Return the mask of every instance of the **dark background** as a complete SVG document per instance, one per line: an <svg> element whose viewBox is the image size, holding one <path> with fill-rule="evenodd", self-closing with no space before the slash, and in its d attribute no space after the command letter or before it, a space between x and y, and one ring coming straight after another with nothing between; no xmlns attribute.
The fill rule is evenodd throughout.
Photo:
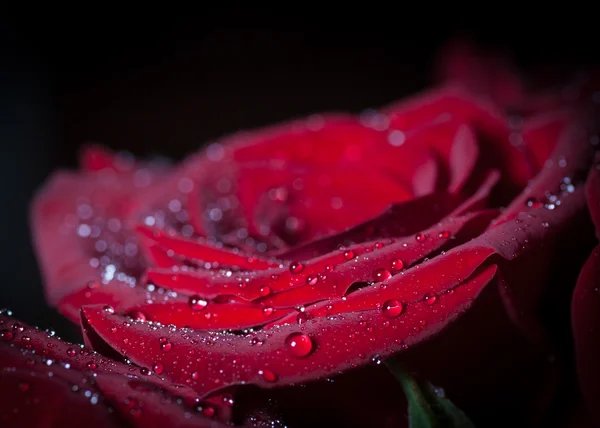
<svg viewBox="0 0 600 428"><path fill-rule="evenodd" d="M253 9L233 11L206 11L201 15L107 18L93 12L62 19L3 14L0 20L0 238L0 307L10 307L24 321L67 333L66 324L45 305L28 229L28 205L33 193L56 167L74 167L81 144L87 141L100 142L114 149L126 149L139 156L161 154L178 159L214 138L239 129L257 127L288 118L326 110L360 110L385 104L425 87L430 81L429 71L436 52L454 36L467 36L486 47L502 47L512 52L518 63L526 67L553 64L564 66L595 66L599 63L600 51L595 45L596 25L581 18L590 14L582 9L573 17L548 18L547 11L535 18L521 18L519 9L509 10L508 17L469 18L470 14L434 18L427 14L404 14L380 8L373 17L362 11L349 18L346 9L328 17L315 8L306 16L296 13L285 16ZM496 13L493 7L484 16Z"/></svg>

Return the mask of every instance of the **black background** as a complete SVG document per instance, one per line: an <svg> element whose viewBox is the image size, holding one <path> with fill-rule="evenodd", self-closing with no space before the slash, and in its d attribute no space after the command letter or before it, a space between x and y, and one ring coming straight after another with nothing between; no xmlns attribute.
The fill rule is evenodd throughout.
<svg viewBox="0 0 600 428"><path fill-rule="evenodd" d="M521 17L522 10L502 6L506 16L497 16L497 4L486 10L448 13L437 10L420 13L399 12L384 6L362 5L375 13L360 10L348 17L348 9L326 14L318 8L298 11L307 5L289 4L294 12L285 16L253 9L205 11L201 14L159 15L149 18L142 13L129 17L101 16L93 10L69 17L70 13L3 15L0 19L0 238L0 306L11 308L23 320L46 328L51 326L68 335L67 324L46 307L28 230L28 207L33 193L55 168L74 167L81 144L87 141L100 142L114 149L126 149L139 156L160 154L179 159L216 137L244 128L251 128L310 113L329 110L356 111L385 104L423 88L431 81L429 72L438 49L455 36L467 36L486 47L502 47L509 50L523 67L551 64L566 66L595 66L599 63L600 51L596 45L596 25L584 18L591 13L581 9L568 18L561 7L550 19L546 10L531 18Z"/></svg>

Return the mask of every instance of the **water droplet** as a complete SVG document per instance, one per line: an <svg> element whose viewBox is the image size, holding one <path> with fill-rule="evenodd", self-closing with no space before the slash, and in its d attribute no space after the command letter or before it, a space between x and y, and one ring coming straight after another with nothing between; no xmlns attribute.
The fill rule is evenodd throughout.
<svg viewBox="0 0 600 428"><path fill-rule="evenodd" d="M266 316L270 316L274 311L275 310L271 307L267 307L263 308L263 314Z"/></svg>
<svg viewBox="0 0 600 428"><path fill-rule="evenodd" d="M147 319L146 315L143 312L135 310L134 311L130 311L128 315L130 317L134 320L136 321L140 321L145 322Z"/></svg>
<svg viewBox="0 0 600 428"><path fill-rule="evenodd" d="M195 296L190 296L188 300L188 303L192 311L198 311L203 309L207 307L208 302L199 296L193 295Z"/></svg>
<svg viewBox="0 0 600 428"><path fill-rule="evenodd" d="M420 233L418 233L415 237L416 241L421 243L425 241L426 238L424 234Z"/></svg>
<svg viewBox="0 0 600 428"><path fill-rule="evenodd" d="M313 286L317 284L318 280L318 276L308 276L306 280L306 283L309 285Z"/></svg>
<svg viewBox="0 0 600 428"><path fill-rule="evenodd" d="M198 380L200 376L199 372L195 371L196 372L192 372L191 375L190 375L193 380Z"/></svg>
<svg viewBox="0 0 600 428"><path fill-rule="evenodd" d="M164 369L164 366L160 363L155 363L152 368L152 369L155 373L159 375L163 373Z"/></svg>
<svg viewBox="0 0 600 428"><path fill-rule="evenodd" d="M74 357L76 355L76 351L74 349L70 348L66 351L67 356L72 357Z"/></svg>
<svg viewBox="0 0 600 428"><path fill-rule="evenodd" d="M376 242L374 245L374 246L376 249L380 249L383 248L384 244L380 242Z"/></svg>
<svg viewBox="0 0 600 428"><path fill-rule="evenodd" d="M172 348L172 344L169 342L165 342L161 344L160 347L163 352L167 352L171 350Z"/></svg>
<svg viewBox="0 0 600 428"><path fill-rule="evenodd" d="M204 406L198 406L196 409L197 411L201 413L205 416L209 417L213 417L215 414L216 413L214 407L206 405Z"/></svg>
<svg viewBox="0 0 600 428"><path fill-rule="evenodd" d="M114 309L113 307L109 305L105 305L103 308L103 310L105 313L112 314L114 313Z"/></svg>
<svg viewBox="0 0 600 428"><path fill-rule="evenodd" d="M285 340L285 346L294 356L299 357L304 357L308 355L312 352L313 348L313 341L308 335L300 333L291 333Z"/></svg>
<svg viewBox="0 0 600 428"><path fill-rule="evenodd" d="M304 268L304 265L299 262L292 262L289 267L290 272L293 274L297 274L302 272Z"/></svg>
<svg viewBox="0 0 600 428"><path fill-rule="evenodd" d="M382 308L382 312L386 317L390 318L394 318L400 315L403 311L403 306L401 302L397 300L388 300L383 304Z"/></svg>
<svg viewBox="0 0 600 428"><path fill-rule="evenodd" d="M296 320L298 324L302 324L307 322L308 321L312 318L310 314L306 312L302 312L297 315Z"/></svg>
<svg viewBox="0 0 600 428"><path fill-rule="evenodd" d="M23 382L22 382L18 384L18 387L21 392L27 392L30 388L30 384Z"/></svg>
<svg viewBox="0 0 600 428"><path fill-rule="evenodd" d="M91 361L86 364L86 367L91 370L96 370L98 366L97 365L94 361Z"/></svg>
<svg viewBox="0 0 600 428"><path fill-rule="evenodd" d="M530 208L536 208L542 205L535 197L529 197L531 198L527 198L525 202L526 206Z"/></svg>
<svg viewBox="0 0 600 428"><path fill-rule="evenodd" d="M145 376L149 375L150 373L150 371L146 368L141 368L140 371L141 374Z"/></svg>
<svg viewBox="0 0 600 428"><path fill-rule="evenodd" d="M232 396L228 394L227 394L223 396L223 402L226 406L231 407L234 405L234 400Z"/></svg>
<svg viewBox="0 0 600 428"><path fill-rule="evenodd" d="M375 271L373 275L374 275L374 279L377 283L378 282L384 281L392 277L392 275L390 271L382 268Z"/></svg>
<svg viewBox="0 0 600 428"><path fill-rule="evenodd" d="M437 298L434 294L430 293L428 293L424 296L425 300L425 303L429 304L427 305L432 305L436 303Z"/></svg>
<svg viewBox="0 0 600 428"><path fill-rule="evenodd" d="M448 231L441 231L438 236L442 239L446 239L450 237L450 232Z"/></svg>
<svg viewBox="0 0 600 428"><path fill-rule="evenodd" d="M269 286L265 286L260 289L260 292L261 296L266 296L270 294L271 292L271 288Z"/></svg>
<svg viewBox="0 0 600 428"><path fill-rule="evenodd" d="M350 250L346 250L343 255L346 260L350 260L354 258L355 256L355 255L354 251Z"/></svg>
<svg viewBox="0 0 600 428"><path fill-rule="evenodd" d="M399 271L403 269L404 265L403 261L400 259L396 259L392 261L391 266L392 270L397 271Z"/></svg>
<svg viewBox="0 0 600 428"><path fill-rule="evenodd" d="M264 380L270 383L276 382L278 378L278 376L273 372L267 369L263 369L265 370L259 370L258 373Z"/></svg>
<svg viewBox="0 0 600 428"><path fill-rule="evenodd" d="M10 331L6 330L2 330L4 331L0 332L0 338L4 341L10 341L14 338L14 334Z"/></svg>

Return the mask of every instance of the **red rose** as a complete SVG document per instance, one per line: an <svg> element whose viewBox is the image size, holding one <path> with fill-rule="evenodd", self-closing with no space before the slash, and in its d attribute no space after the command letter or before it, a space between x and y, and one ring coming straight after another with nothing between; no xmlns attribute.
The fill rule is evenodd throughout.
<svg viewBox="0 0 600 428"><path fill-rule="evenodd" d="M3 368L1 417L9 424L41 423L115 425L126 421L141 426L212 426L213 421L244 423L266 420L299 426L401 426L407 422L401 387L380 363L392 356L408 371L440 387L479 426L535 425L557 420L556 397L574 371L569 362L572 347L561 345L569 316L565 309L592 241L590 213L600 238L599 172L593 158L598 145L592 92L594 79L574 81L566 90L531 93L503 59L475 57L458 46L442 59L443 86L385 108L356 116L344 114L317 115L263 130L235 134L211 144L176 167L142 162L92 146L83 153L80 172L58 172L35 198L31 223L49 301L74 322L81 322L86 348L77 348L21 324L4 314L1 319ZM571 311L579 386L590 417L598 419L600 342L598 247L579 276ZM58 406L76 404L77 412L68 416L55 410ZM27 403L41 395L38 412L27 412Z"/></svg>

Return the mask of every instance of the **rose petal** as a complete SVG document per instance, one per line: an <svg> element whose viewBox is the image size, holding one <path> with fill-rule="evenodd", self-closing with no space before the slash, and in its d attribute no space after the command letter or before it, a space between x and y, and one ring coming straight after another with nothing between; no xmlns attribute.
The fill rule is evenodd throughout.
<svg viewBox="0 0 600 428"><path fill-rule="evenodd" d="M93 388L87 390L91 397L87 397L82 393L74 393L69 383L55 376L41 375L34 375L28 371L4 371L0 377L0 389L2 393L0 400L0 422L3 427L82 426L93 428L121 426L122 421L119 415L109 412L106 403L98 399L97 394L92 395Z"/></svg>
<svg viewBox="0 0 600 428"><path fill-rule="evenodd" d="M392 336L382 325L381 312L376 310L345 314L343 318L333 319L319 318L309 322L303 331L295 325L288 324L272 332L257 332L253 340L235 335L217 335L186 330L171 333L165 328L150 329L139 323L134 323L112 335L109 329L122 325L123 319L118 316L104 313L101 308L87 307L83 309L84 316L95 333L112 346L129 337L143 338L146 345L143 349L137 345L128 351L128 357L139 364L147 366L160 362L165 368L165 377L177 383L186 382L202 395L225 387L243 382L269 387L323 377L330 373L349 368L354 364L364 364L363 353L386 355L400 347L393 342L413 344L438 331L468 307L471 300L493 277L496 268L492 266L457 288L454 293L445 295L435 313L431 313L428 326L423 328L421 323L423 311L430 312L430 306L422 301L413 303L412 311L407 309L407 315L389 321L397 328ZM313 337L315 351L306 358L298 358L286 348L285 337L298 331ZM183 369L174 369L173 363L184 357L190 363ZM359 319L374 326L375 330L371 333L359 326ZM168 343L172 346L169 352L163 352L162 343ZM347 341L350 334L356 334L351 347ZM190 352L199 357L195 360L189 359ZM289 357L280 357L282 352L289 353Z"/></svg>
<svg viewBox="0 0 600 428"><path fill-rule="evenodd" d="M230 425L218 422L204 415L201 409L199 412L183 406L177 402L175 398L161 391L151 384L135 379L129 379L125 377L101 374L95 378L96 384L108 400L119 409L121 414L133 425L147 427L164 427L168 426L187 427L208 427L212 428L225 427ZM207 408L203 411L207 413Z"/></svg>
<svg viewBox="0 0 600 428"><path fill-rule="evenodd" d="M600 369L597 362L600 356L600 245L595 247L580 273L573 295L571 306L571 320L575 345L576 366L580 388L591 415L600 424L600 414L597 409L597 404L600 399ZM588 208L596 228L596 235L600 240L600 170L598 162L592 169L586 185L586 194L588 202Z"/></svg>

